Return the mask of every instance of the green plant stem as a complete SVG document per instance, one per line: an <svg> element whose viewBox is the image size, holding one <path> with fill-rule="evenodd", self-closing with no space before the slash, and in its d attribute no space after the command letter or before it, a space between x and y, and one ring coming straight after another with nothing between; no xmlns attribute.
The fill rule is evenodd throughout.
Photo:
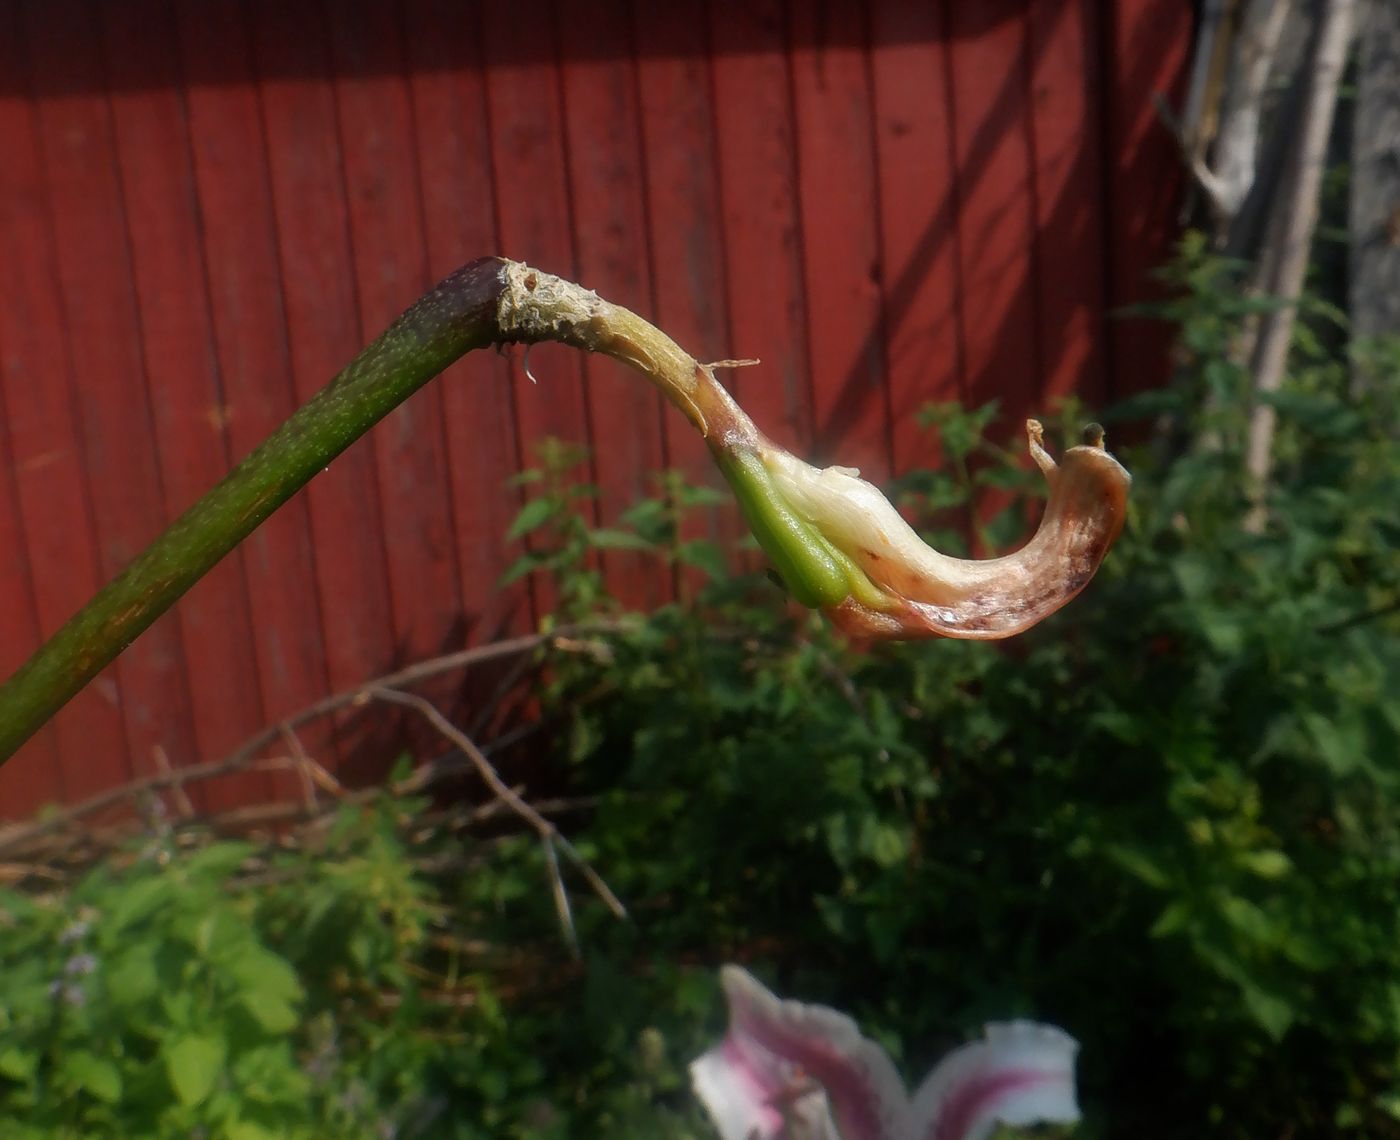
<svg viewBox="0 0 1400 1140"><path fill-rule="evenodd" d="M229 475L174 522L116 578L79 611L0 688L0 763L9 758L29 737L199 579L285 501L406 398L467 351L493 344L554 340L611 356L646 375L691 421L718 455L757 447L762 437L713 376L713 366L701 365L660 330L634 314L573 283L503 258L487 257L466 264L417 301L322 390L296 412Z"/></svg>
<svg viewBox="0 0 1400 1140"><path fill-rule="evenodd" d="M48 719L215 564L274 511L380 419L458 357L497 338L497 304L501 289L501 260L487 257L467 264L418 301L222 481L182 515L50 639L0 688L0 761L10 756Z"/></svg>

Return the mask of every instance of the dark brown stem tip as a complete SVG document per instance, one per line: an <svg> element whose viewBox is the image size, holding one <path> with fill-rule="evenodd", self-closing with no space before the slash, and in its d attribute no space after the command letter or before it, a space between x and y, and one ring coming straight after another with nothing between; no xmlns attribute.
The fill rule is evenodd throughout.
<svg viewBox="0 0 1400 1140"><path fill-rule="evenodd" d="M1100 423L1092 422L1084 427L1081 438L1083 445L1104 449L1106 435L1104 427Z"/></svg>

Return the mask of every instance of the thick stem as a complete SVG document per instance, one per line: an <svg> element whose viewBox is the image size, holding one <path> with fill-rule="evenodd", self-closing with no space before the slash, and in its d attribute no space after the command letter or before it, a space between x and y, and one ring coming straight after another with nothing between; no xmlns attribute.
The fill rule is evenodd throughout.
<svg viewBox="0 0 1400 1140"><path fill-rule="evenodd" d="M491 344L552 340L613 357L645 374L700 432L735 491L754 532L798 600L824 610L861 636L946 636L985 638L1009 636L1056 609L1082 588L1122 526L1129 476L1098 444L1070 450L1075 479L1039 449L1037 423L1032 428L1032 451L1056 487L1038 536L1018 555L985 563L965 562L928 551L880 493L844 468L812 469L768 442L715 378L714 368L748 362L700 363L651 323L581 287L519 263L492 257L469 263L418 302L222 482L191 508L31 658L0 690L0 758L1 762L257 525L389 411L464 352ZM835 533L850 522L853 506L861 524L855 536Z"/></svg>
<svg viewBox="0 0 1400 1140"><path fill-rule="evenodd" d="M714 366L702 364L659 329L637 315L576 284L517 262L505 262L499 320L501 339L525 344L553 340L612 357L646 375L698 430L715 453L739 446L759 447L764 437L713 376Z"/></svg>
<svg viewBox="0 0 1400 1140"><path fill-rule="evenodd" d="M420 299L230 474L172 524L116 578L75 615L0 688L0 762L12 755L36 730L271 513L406 398L467 351L492 344L554 340L612 356L644 373L689 417L715 451L758 450L762 436L714 377L712 367L701 364L648 322L577 285L506 259L491 257L469 262Z"/></svg>
<svg viewBox="0 0 1400 1140"><path fill-rule="evenodd" d="M500 258L485 258L467 264L418 301L222 481L182 515L50 639L0 689L0 761L10 756L50 717L259 524L380 419L459 356L498 338L497 303L503 287Z"/></svg>

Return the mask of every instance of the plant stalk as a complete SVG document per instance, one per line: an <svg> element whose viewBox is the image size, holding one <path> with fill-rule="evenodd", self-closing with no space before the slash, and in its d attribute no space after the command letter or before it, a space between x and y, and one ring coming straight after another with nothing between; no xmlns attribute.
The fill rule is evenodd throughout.
<svg viewBox="0 0 1400 1140"><path fill-rule="evenodd" d="M468 351L494 344L555 340L611 356L645 373L715 446L752 448L760 437L751 422L716 381L711 367L701 365L655 326L577 285L499 257L470 261L421 298L224 479L169 526L121 574L99 592L0 687L0 764L8 758L72 697L276 509L410 395Z"/></svg>
<svg viewBox="0 0 1400 1140"><path fill-rule="evenodd" d="M1011 636L1055 611L1082 590L1121 528L1130 476L1102 447L1101 428L1092 445L1071 448L1059 469L1040 444L1040 423L1026 421L1031 453L1051 484L1051 498L1036 537L1014 556L971 563L930 550L877 489L846 468L815 469L768 442L715 378L715 370L752 361L699 362L651 323L573 283L504 258L484 258L465 265L410 308L228 476L177 520L38 651L0 690L0 763L9 757L55 712L272 512L403 400L465 352L488 345L552 340L614 358L646 375L698 430L734 491L751 528L796 600L826 612L838 626L861 638L949 636L984 639Z"/></svg>
<svg viewBox="0 0 1400 1140"><path fill-rule="evenodd" d="M1327 0L1322 7L1311 64L1310 86L1300 125L1291 182L1279 203L1277 252L1274 260L1265 259L1261 292L1279 297L1285 304L1265 316L1255 349L1253 363L1255 404L1249 419L1246 461L1254 504L1246 520L1247 529L1258 532L1265 522L1265 503L1272 466L1276 412L1268 398L1281 388L1296 316L1297 300L1303 286L1319 209L1319 195L1326 162L1326 152L1353 29L1355 0Z"/></svg>

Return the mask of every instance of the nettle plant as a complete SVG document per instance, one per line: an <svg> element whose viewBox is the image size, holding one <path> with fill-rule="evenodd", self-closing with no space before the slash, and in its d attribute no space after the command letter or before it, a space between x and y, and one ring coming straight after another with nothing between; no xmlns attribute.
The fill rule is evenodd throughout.
<svg viewBox="0 0 1400 1140"><path fill-rule="evenodd" d="M716 371L756 361L700 362L648 322L572 283L508 259L484 258L464 266L420 300L224 480L179 519L0 688L0 758L11 755L45 720L258 524L391 409L464 352L489 345L555 340L614 358L644 374L701 434L788 595L861 642L939 637L988 641L1021 633L1074 598L1092 577L1124 525L1130 477L1104 447L1102 429L1092 424L1058 464L1044 447L1040 422L1025 422L1029 453L1048 485L1048 503L1034 538L1013 554L981 561L953 557L929 547L884 495L850 468L814 468L768 440L716 379ZM831 1012L779 1005L746 976L732 969L725 975L734 1023L729 1045L699 1065L698 1086L727 1139L836 1135L849 1140L960 1140L985 1136L994 1120L1072 1119L1072 1043L1057 1031L1022 1025L995 1028L972 1053L960 1053L908 1104L887 1059ZM230 957L224 981L209 977L204 990L224 988L244 1034L266 1034L271 1052L298 988L271 964L258 982L255 948ZM189 1034L167 1053L164 1088L186 1109L209 1103L222 1078L251 1079L231 1062L226 1039L201 1031L192 1006ZM121 1097L126 1084L111 1060L79 1049L54 1062L66 1081L103 1101ZM81 1022L89 955L69 955L43 1006L23 1015ZM240 943L236 914L219 927L193 913L184 939L195 952ZM45 1090L44 1072L32 1058L9 1057L10 1076ZM132 975L132 993L145 993L159 977L159 961ZM306 1094L305 1081L285 1081L265 1094L295 1101ZM778 1101L793 1091L812 1113L784 1114ZM1042 1069L1054 1077L1041 1097Z"/></svg>
<svg viewBox="0 0 1400 1140"><path fill-rule="evenodd" d="M137 1136L253 1140L430 1135L413 1122L442 1112L423 1091L424 1053L441 1049L441 1028L420 1012L413 973L436 916L430 888L414 870L394 824L404 805L346 813L318 850L270 852L261 844L217 840L195 849L156 811L145 839L110 864L89 871L67 889L34 896L0 891L0 1134L17 1139ZM380 996L392 990L404 998L396 1008L381 1007Z"/></svg>

